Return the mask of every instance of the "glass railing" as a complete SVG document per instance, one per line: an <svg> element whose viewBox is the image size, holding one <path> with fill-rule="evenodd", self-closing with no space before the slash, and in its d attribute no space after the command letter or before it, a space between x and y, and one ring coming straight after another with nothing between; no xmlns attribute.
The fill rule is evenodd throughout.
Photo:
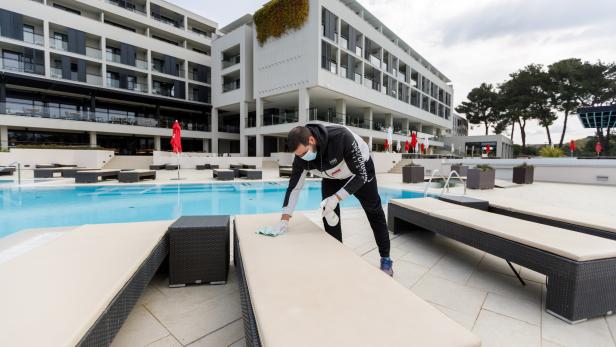
<svg viewBox="0 0 616 347"><path fill-rule="evenodd" d="M188 100L197 102L206 103L210 103L210 101L207 97L203 98L201 98L198 94L194 93L189 93Z"/></svg>
<svg viewBox="0 0 616 347"><path fill-rule="evenodd" d="M379 68L381 68L381 60L375 56L374 55L370 55L369 62L370 60L370 63Z"/></svg>
<svg viewBox="0 0 616 347"><path fill-rule="evenodd" d="M21 41L28 43L44 46L44 35L37 33L28 31L24 29L23 32L23 38ZM11 39L15 39L12 37L10 37L3 33L1 29L0 30L0 36L5 37Z"/></svg>
<svg viewBox="0 0 616 347"><path fill-rule="evenodd" d="M138 59L135 60L135 64L134 66L141 69L146 70L148 69L148 62L144 60Z"/></svg>
<svg viewBox="0 0 616 347"><path fill-rule="evenodd" d="M210 84L211 82L208 77L207 75L205 79L201 78L197 72L190 71L188 74L190 80L205 83Z"/></svg>
<svg viewBox="0 0 616 347"><path fill-rule="evenodd" d="M223 69L236 65L240 63L240 55L239 55L232 57L222 60L222 65Z"/></svg>
<svg viewBox="0 0 616 347"><path fill-rule="evenodd" d="M102 80L103 82L102 76L98 75L90 74L86 74L86 83L94 85L102 86Z"/></svg>
<svg viewBox="0 0 616 347"><path fill-rule="evenodd" d="M153 71L164 74L171 75L184 78L185 76L184 70L182 66L178 69L176 74L170 74L163 71L163 67L157 64L153 64L152 67Z"/></svg>
<svg viewBox="0 0 616 347"><path fill-rule="evenodd" d="M50 39L50 46L51 48L68 52L68 41L52 37ZM85 46L85 55L92 58L101 59L102 57L102 53L100 49L89 46ZM71 53L76 53L75 51Z"/></svg>
<svg viewBox="0 0 616 347"><path fill-rule="evenodd" d="M363 53L363 51L362 47L360 47L356 46L355 49L356 56L357 55L361 57Z"/></svg>
<svg viewBox="0 0 616 347"><path fill-rule="evenodd" d="M29 62L24 62L23 60L6 58L2 58L0 61L0 68L10 71L17 72L29 73L41 75L45 75L45 66L42 64L37 64Z"/></svg>
<svg viewBox="0 0 616 347"><path fill-rule="evenodd" d="M152 89L152 93L154 94L169 97L178 98L180 97L176 97L174 91L171 89L165 88L161 88L153 87Z"/></svg>
<svg viewBox="0 0 616 347"><path fill-rule="evenodd" d="M232 82L224 83L223 86L223 92L229 92L235 90L240 89L240 81L239 79L237 80Z"/></svg>
<svg viewBox="0 0 616 347"><path fill-rule="evenodd" d="M284 112L280 114L263 114L263 126L277 125L282 124L295 123L299 120L297 111L292 112Z"/></svg>
<svg viewBox="0 0 616 347"><path fill-rule="evenodd" d="M181 23L163 18L153 13L151 14L151 18L164 24L172 26L178 28L183 29L184 27L183 23Z"/></svg>
<svg viewBox="0 0 616 347"><path fill-rule="evenodd" d="M125 9L132 12L145 16L147 15L146 11L144 6L128 2L129 1L117 0L106 0L104 1L108 3Z"/></svg>
<svg viewBox="0 0 616 347"><path fill-rule="evenodd" d="M240 127L236 125L229 125L219 124L218 128L219 132L234 133L240 133Z"/></svg>
<svg viewBox="0 0 616 347"><path fill-rule="evenodd" d="M359 84L362 84L362 78L361 74L357 73L355 73L354 76L354 81Z"/></svg>
<svg viewBox="0 0 616 347"><path fill-rule="evenodd" d="M337 31L334 35L334 39L332 40L331 38L327 37L325 33L325 29L324 25L321 25L321 30L322 36L337 43L339 38Z"/></svg>
<svg viewBox="0 0 616 347"><path fill-rule="evenodd" d="M135 64L133 65L127 64L123 64L121 61L121 57L119 54L115 54L108 52L106 52L106 60L112 62L129 66L133 66L142 69L146 70L148 69L148 65L147 61L139 59L135 59Z"/></svg>
<svg viewBox="0 0 616 347"><path fill-rule="evenodd" d="M77 72L71 71L70 78L66 78L63 76L62 69L55 67L51 67L50 71L52 78L63 79L72 81L77 82L86 83L99 86L102 86L102 80L103 82L102 76L93 74L86 74L86 81L79 81Z"/></svg>
<svg viewBox="0 0 616 347"><path fill-rule="evenodd" d="M128 82L126 87L121 87L120 82L119 80L115 79L107 78L106 83L107 83L107 87L114 88L122 89L132 91L144 93L148 93L148 89L147 85L148 84Z"/></svg>
<svg viewBox="0 0 616 347"><path fill-rule="evenodd" d="M348 39L346 37L342 36L340 36L340 42L341 46L345 49L348 49Z"/></svg>
<svg viewBox="0 0 616 347"><path fill-rule="evenodd" d="M369 130L371 129L369 120L367 120L360 118L356 118L348 117L347 115L346 121L346 125L349 126L363 129L367 129Z"/></svg>
<svg viewBox="0 0 616 347"><path fill-rule="evenodd" d="M326 70L330 71L332 73L337 74L338 69L337 64L337 62L333 60L331 60L326 62L326 66L327 66Z"/></svg>
<svg viewBox="0 0 616 347"><path fill-rule="evenodd" d="M317 108L312 108L308 110L308 115L309 121L319 121L337 124L342 124L344 115L328 110L320 110Z"/></svg>
<svg viewBox="0 0 616 347"><path fill-rule="evenodd" d="M248 117L249 118L245 118L245 127L248 128L252 128L256 127L256 118Z"/></svg>
<svg viewBox="0 0 616 347"><path fill-rule="evenodd" d="M177 117L169 117L161 116L157 117L153 114L144 114L144 116L137 116L131 112L112 111L114 110L92 112L81 109L77 106L62 105L54 107L35 106L31 104L14 103L8 102L6 103L0 103L0 107L7 115L43 118L78 121L128 125L156 128L172 128L174 122ZM182 129L197 131L210 131L210 126L208 123L194 120L180 120Z"/></svg>

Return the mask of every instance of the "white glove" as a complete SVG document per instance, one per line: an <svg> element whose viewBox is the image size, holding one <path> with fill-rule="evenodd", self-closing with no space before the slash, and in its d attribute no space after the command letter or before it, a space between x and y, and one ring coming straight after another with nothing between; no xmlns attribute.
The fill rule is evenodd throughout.
<svg viewBox="0 0 616 347"><path fill-rule="evenodd" d="M273 229L274 233L279 234L286 232L288 229L289 221L285 220L280 220Z"/></svg>
<svg viewBox="0 0 616 347"><path fill-rule="evenodd" d="M322 201L321 205L322 211L322 215L323 217L333 212L338 205L339 201L336 195L333 195L329 197Z"/></svg>

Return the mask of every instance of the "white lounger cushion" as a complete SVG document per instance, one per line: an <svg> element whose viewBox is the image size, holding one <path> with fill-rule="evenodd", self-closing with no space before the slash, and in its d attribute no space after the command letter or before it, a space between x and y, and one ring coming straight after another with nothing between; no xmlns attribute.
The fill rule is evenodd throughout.
<svg viewBox="0 0 616 347"><path fill-rule="evenodd" d="M422 198L420 199L407 199L404 206L414 206L414 210L422 210L420 212L504 238L516 242L556 254L575 261L586 261L616 257L616 241L606 239L582 233L532 222L466 207L430 198ZM431 199L435 202L427 203L421 200ZM457 206L457 208L446 209L448 205Z"/></svg>
<svg viewBox="0 0 616 347"><path fill-rule="evenodd" d="M61 235L27 252L0 264L0 277L2 281L0 288L0 346L74 346L79 342L141 265L164 236L171 221L122 224L92 225L82 226L70 231L62 231Z"/></svg>
<svg viewBox="0 0 616 347"><path fill-rule="evenodd" d="M563 222L612 232L616 232L616 216L580 211L578 209L561 207L557 207L545 204L530 203L525 201L507 198L500 198L496 199L490 199L490 206L499 208L510 211L556 220Z"/></svg>
<svg viewBox="0 0 616 347"><path fill-rule="evenodd" d="M262 225L275 225L280 215L237 216L235 221L246 278L261 340L264 346L432 346L481 346L478 338L386 275L366 262L326 233L298 212L291 221L288 233L273 238L254 234L256 230Z"/></svg>

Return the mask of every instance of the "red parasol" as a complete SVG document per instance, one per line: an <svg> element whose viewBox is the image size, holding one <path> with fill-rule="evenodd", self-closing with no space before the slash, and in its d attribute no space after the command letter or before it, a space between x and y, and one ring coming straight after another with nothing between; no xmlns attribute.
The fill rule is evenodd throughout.
<svg viewBox="0 0 616 347"><path fill-rule="evenodd" d="M172 149L174 153L181 153L182 151L181 136L181 128L179 122L176 120L172 128L173 131L172 136L170 142Z"/></svg>
<svg viewBox="0 0 616 347"><path fill-rule="evenodd" d="M405 142L405 146L404 148L406 153L408 153L410 148L410 145L407 139Z"/></svg>
<svg viewBox="0 0 616 347"><path fill-rule="evenodd" d="M421 142L420 148L422 155L425 151L425 145L422 143Z"/></svg>
<svg viewBox="0 0 616 347"><path fill-rule="evenodd" d="M417 136L416 132L413 132L411 136L411 144L410 142L411 148L415 149L417 144Z"/></svg>
<svg viewBox="0 0 616 347"><path fill-rule="evenodd" d="M387 151L388 151L389 145L389 143L387 139L385 139L384 146L384 150Z"/></svg>
<svg viewBox="0 0 616 347"><path fill-rule="evenodd" d="M491 151L491 147L488 143L486 146L486 153L489 157L489 155Z"/></svg>
<svg viewBox="0 0 616 347"><path fill-rule="evenodd" d="M571 140L569 145L571 153L573 153L574 152L576 148L576 144L574 140Z"/></svg>
<svg viewBox="0 0 616 347"><path fill-rule="evenodd" d="M599 157L600 154L603 150L602 146L600 142L601 141L597 141L596 145L595 146L595 151Z"/></svg>

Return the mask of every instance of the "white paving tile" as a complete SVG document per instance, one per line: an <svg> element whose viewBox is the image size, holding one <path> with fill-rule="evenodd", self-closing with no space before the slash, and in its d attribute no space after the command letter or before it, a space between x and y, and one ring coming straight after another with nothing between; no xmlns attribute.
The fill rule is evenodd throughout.
<svg viewBox="0 0 616 347"><path fill-rule="evenodd" d="M493 293L489 293L484 304L483 309L513 318L537 326L541 324L541 301L539 297L530 300L518 297L516 298L507 297Z"/></svg>
<svg viewBox="0 0 616 347"><path fill-rule="evenodd" d="M602 317L593 319L572 325L565 322L551 315L544 310L542 314L542 338L549 341L565 346L572 347L614 347L615 343L607 324L606 319Z"/></svg>
<svg viewBox="0 0 616 347"><path fill-rule="evenodd" d="M482 259L482 254L472 253L461 254L453 252L441 258L430 270L430 274L455 282L462 284L465 284L475 270L477 263Z"/></svg>
<svg viewBox="0 0 616 347"><path fill-rule="evenodd" d="M169 334L169 331L158 322L142 305L137 305L131 312L121 329L115 337L112 343L112 347L133 346L145 346L163 338Z"/></svg>
<svg viewBox="0 0 616 347"><path fill-rule="evenodd" d="M229 346L230 347L246 347L246 342L245 338L243 338L241 339Z"/></svg>
<svg viewBox="0 0 616 347"><path fill-rule="evenodd" d="M524 300L540 300L541 296L541 291L542 285L536 282L526 281L526 285L524 286L519 282L517 278L505 275L495 272L489 272L475 271L467 283L467 286L498 294L504 296L514 298L520 298Z"/></svg>
<svg viewBox="0 0 616 347"><path fill-rule="evenodd" d="M244 328L242 319L239 319L222 328L200 339L189 345L189 346L194 347L209 347L228 346L239 340L244 337Z"/></svg>
<svg viewBox="0 0 616 347"><path fill-rule="evenodd" d="M616 343L616 315L611 315L605 318L608 324L612 337L614 339L615 345Z"/></svg>
<svg viewBox="0 0 616 347"><path fill-rule="evenodd" d="M477 318L477 314L473 314L463 313L443 306L436 304L432 303L432 305L448 316L448 317L464 327L469 330L473 330L472 329Z"/></svg>
<svg viewBox="0 0 616 347"><path fill-rule="evenodd" d="M541 336L540 327L489 311L482 309L472 331L481 338L483 347L517 347L521 346L528 347L541 346Z"/></svg>
<svg viewBox="0 0 616 347"><path fill-rule="evenodd" d="M169 335L148 345L146 346L149 347L181 347L182 345L172 335Z"/></svg>
<svg viewBox="0 0 616 347"><path fill-rule="evenodd" d="M393 262L394 279L405 287L409 288L415 284L429 269L419 265L402 260L398 260Z"/></svg>
<svg viewBox="0 0 616 347"><path fill-rule="evenodd" d="M422 298L430 302L467 314L475 315L479 312L487 294L485 291L468 287L428 274L426 274L411 288L413 292Z"/></svg>

